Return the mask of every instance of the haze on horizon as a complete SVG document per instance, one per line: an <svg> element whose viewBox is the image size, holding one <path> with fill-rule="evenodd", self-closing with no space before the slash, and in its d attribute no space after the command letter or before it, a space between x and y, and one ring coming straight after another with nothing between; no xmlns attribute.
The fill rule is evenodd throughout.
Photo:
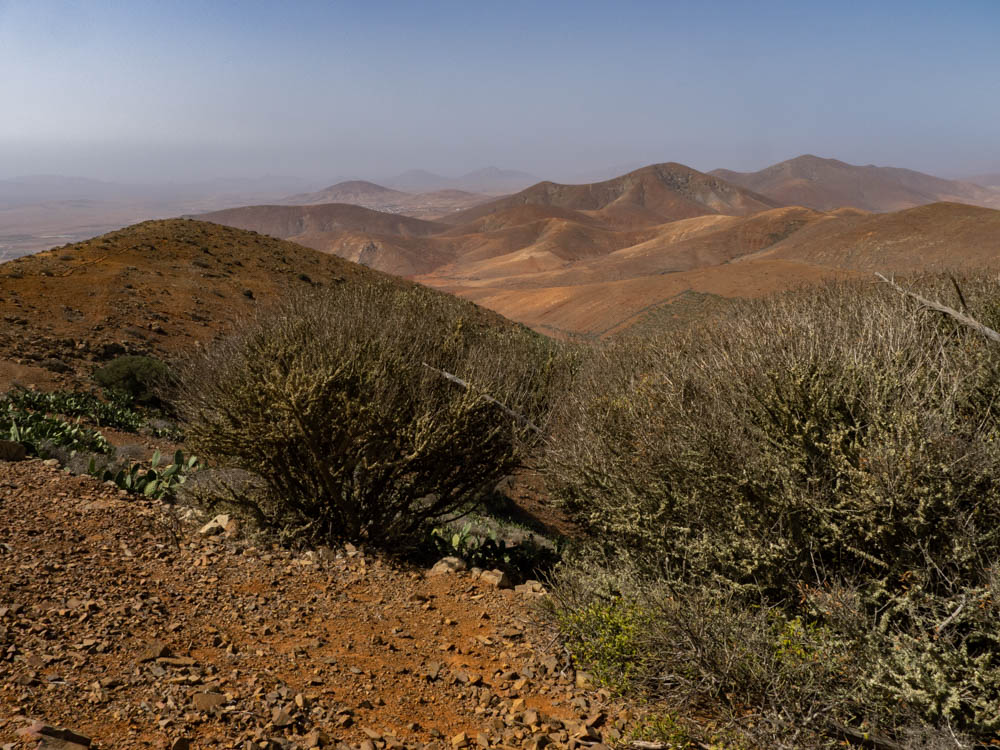
<svg viewBox="0 0 1000 750"><path fill-rule="evenodd" d="M378 2L149 2L0 0L0 179L33 174L77 175L108 180L153 182L286 174L320 181L353 174L371 179L418 168L454 175L488 165L524 170L545 178L570 180L618 166L677 160L699 169L753 170L804 153L956 176L1000 171L1000 45L1000 5L992 0L969 0L948 5L920 0L868 3L618 2Z"/></svg>

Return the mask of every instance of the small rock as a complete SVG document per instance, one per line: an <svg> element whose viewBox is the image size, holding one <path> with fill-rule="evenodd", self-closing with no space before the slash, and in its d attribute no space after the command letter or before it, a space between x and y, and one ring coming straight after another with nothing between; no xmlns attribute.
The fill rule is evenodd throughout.
<svg viewBox="0 0 1000 750"><path fill-rule="evenodd" d="M576 675L575 682L577 689L588 689L593 687L594 681L592 675L584 671L577 670Z"/></svg>
<svg viewBox="0 0 1000 750"><path fill-rule="evenodd" d="M512 588L512 584L506 573L498 569L486 571L480 574L480 579L498 589L507 589Z"/></svg>
<svg viewBox="0 0 1000 750"><path fill-rule="evenodd" d="M226 696L220 693L210 692L197 693L193 696L192 701L195 708L200 711L208 711L214 708L224 705L227 701Z"/></svg>
<svg viewBox="0 0 1000 750"><path fill-rule="evenodd" d="M469 739L466 733L462 732L451 738L451 745L455 750L459 750L462 748L466 748L469 744Z"/></svg>
<svg viewBox="0 0 1000 750"><path fill-rule="evenodd" d="M199 534L203 536L212 536L225 533L232 520L228 514L219 514L199 529Z"/></svg>
<svg viewBox="0 0 1000 750"><path fill-rule="evenodd" d="M156 660L162 658L168 658L173 655L165 642L155 639L148 642L146 649L140 656L140 662L144 662Z"/></svg>
<svg viewBox="0 0 1000 750"><path fill-rule="evenodd" d="M445 574L450 574L466 570L466 563L458 557L449 556L441 559L429 570L429 575L434 576Z"/></svg>
<svg viewBox="0 0 1000 750"><path fill-rule="evenodd" d="M303 738L303 746L309 750L313 748L321 748L326 746L330 743L330 738L326 733L319 729L314 729Z"/></svg>
<svg viewBox="0 0 1000 750"><path fill-rule="evenodd" d="M537 596L544 595L546 591L543 585L539 581L533 580L529 580L522 584L514 587L514 590L519 593L526 595Z"/></svg>

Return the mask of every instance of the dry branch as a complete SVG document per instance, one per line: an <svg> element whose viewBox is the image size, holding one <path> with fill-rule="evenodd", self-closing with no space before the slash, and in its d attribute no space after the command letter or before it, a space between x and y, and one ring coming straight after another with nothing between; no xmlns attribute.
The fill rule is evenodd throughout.
<svg viewBox="0 0 1000 750"><path fill-rule="evenodd" d="M970 316L943 304L928 299L912 291L905 289L879 272L875 276L902 294L913 299L923 306L951 317L962 324L975 330L996 343L1000 343L1000 333L976 320Z"/></svg>
<svg viewBox="0 0 1000 750"><path fill-rule="evenodd" d="M540 434L542 430L525 417L509 408L501 402L488 394L481 394L487 401L496 405L507 414L516 420L520 425ZM453 374L432 366L424 362L423 366L435 372L466 390L470 390L470 385L464 380Z"/></svg>

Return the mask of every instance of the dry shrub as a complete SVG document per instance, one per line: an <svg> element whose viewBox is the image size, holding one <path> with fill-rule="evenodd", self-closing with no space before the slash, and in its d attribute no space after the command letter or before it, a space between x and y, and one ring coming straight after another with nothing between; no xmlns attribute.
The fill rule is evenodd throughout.
<svg viewBox="0 0 1000 750"><path fill-rule="evenodd" d="M948 731L984 738L1000 730L1000 648L994 565L1000 555L1000 427L996 407L1000 347L876 284L853 283L800 292L738 306L727 320L699 330L620 341L594 353L562 406L546 456L553 487L588 528L595 545L643 583L591 596L636 601L648 614L643 661L653 667L644 689L722 699L742 694L741 706L760 705L762 722L823 732L835 720L901 736L908 731ZM801 631L820 644L805 651L825 654L810 670L822 674L843 657L855 661L841 679L828 673L809 702L799 699L815 689L805 672L788 677L785 660L774 661L782 636ZM990 280L964 280L963 287L976 315L995 324L997 288ZM703 648L669 649L678 636L667 602L694 620ZM725 659L700 659L708 645L752 660L734 672L721 667ZM940 298L951 291L946 281L924 280L925 295Z"/></svg>
<svg viewBox="0 0 1000 750"><path fill-rule="evenodd" d="M526 329L488 317L469 304L423 288L402 289L388 282L365 285L344 284L321 294L303 295L247 325L240 334L218 345L186 367L181 405L189 425L188 438L195 450L221 468L242 470L259 479L245 484L262 488L239 500L263 523L325 541L350 540L398 551L419 539L426 524L439 523L468 509L518 462L534 433L529 424L544 424L549 384L557 369L555 346ZM465 389L437 371L455 374L470 385Z"/></svg>

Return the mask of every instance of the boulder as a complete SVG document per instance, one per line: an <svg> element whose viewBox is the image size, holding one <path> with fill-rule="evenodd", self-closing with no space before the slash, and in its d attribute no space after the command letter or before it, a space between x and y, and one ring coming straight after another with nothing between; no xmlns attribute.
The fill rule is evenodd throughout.
<svg viewBox="0 0 1000 750"><path fill-rule="evenodd" d="M512 584L506 573L498 569L483 571L480 575L480 579L498 589L508 589L512 588Z"/></svg>
<svg viewBox="0 0 1000 750"><path fill-rule="evenodd" d="M445 574L451 574L466 570L466 563L458 557L449 556L441 559L429 570L429 575L434 576Z"/></svg>
<svg viewBox="0 0 1000 750"><path fill-rule="evenodd" d="M42 722L35 722L18 732L27 741L39 741L38 750L89 750L92 742L90 738L66 728L59 728L47 725Z"/></svg>

